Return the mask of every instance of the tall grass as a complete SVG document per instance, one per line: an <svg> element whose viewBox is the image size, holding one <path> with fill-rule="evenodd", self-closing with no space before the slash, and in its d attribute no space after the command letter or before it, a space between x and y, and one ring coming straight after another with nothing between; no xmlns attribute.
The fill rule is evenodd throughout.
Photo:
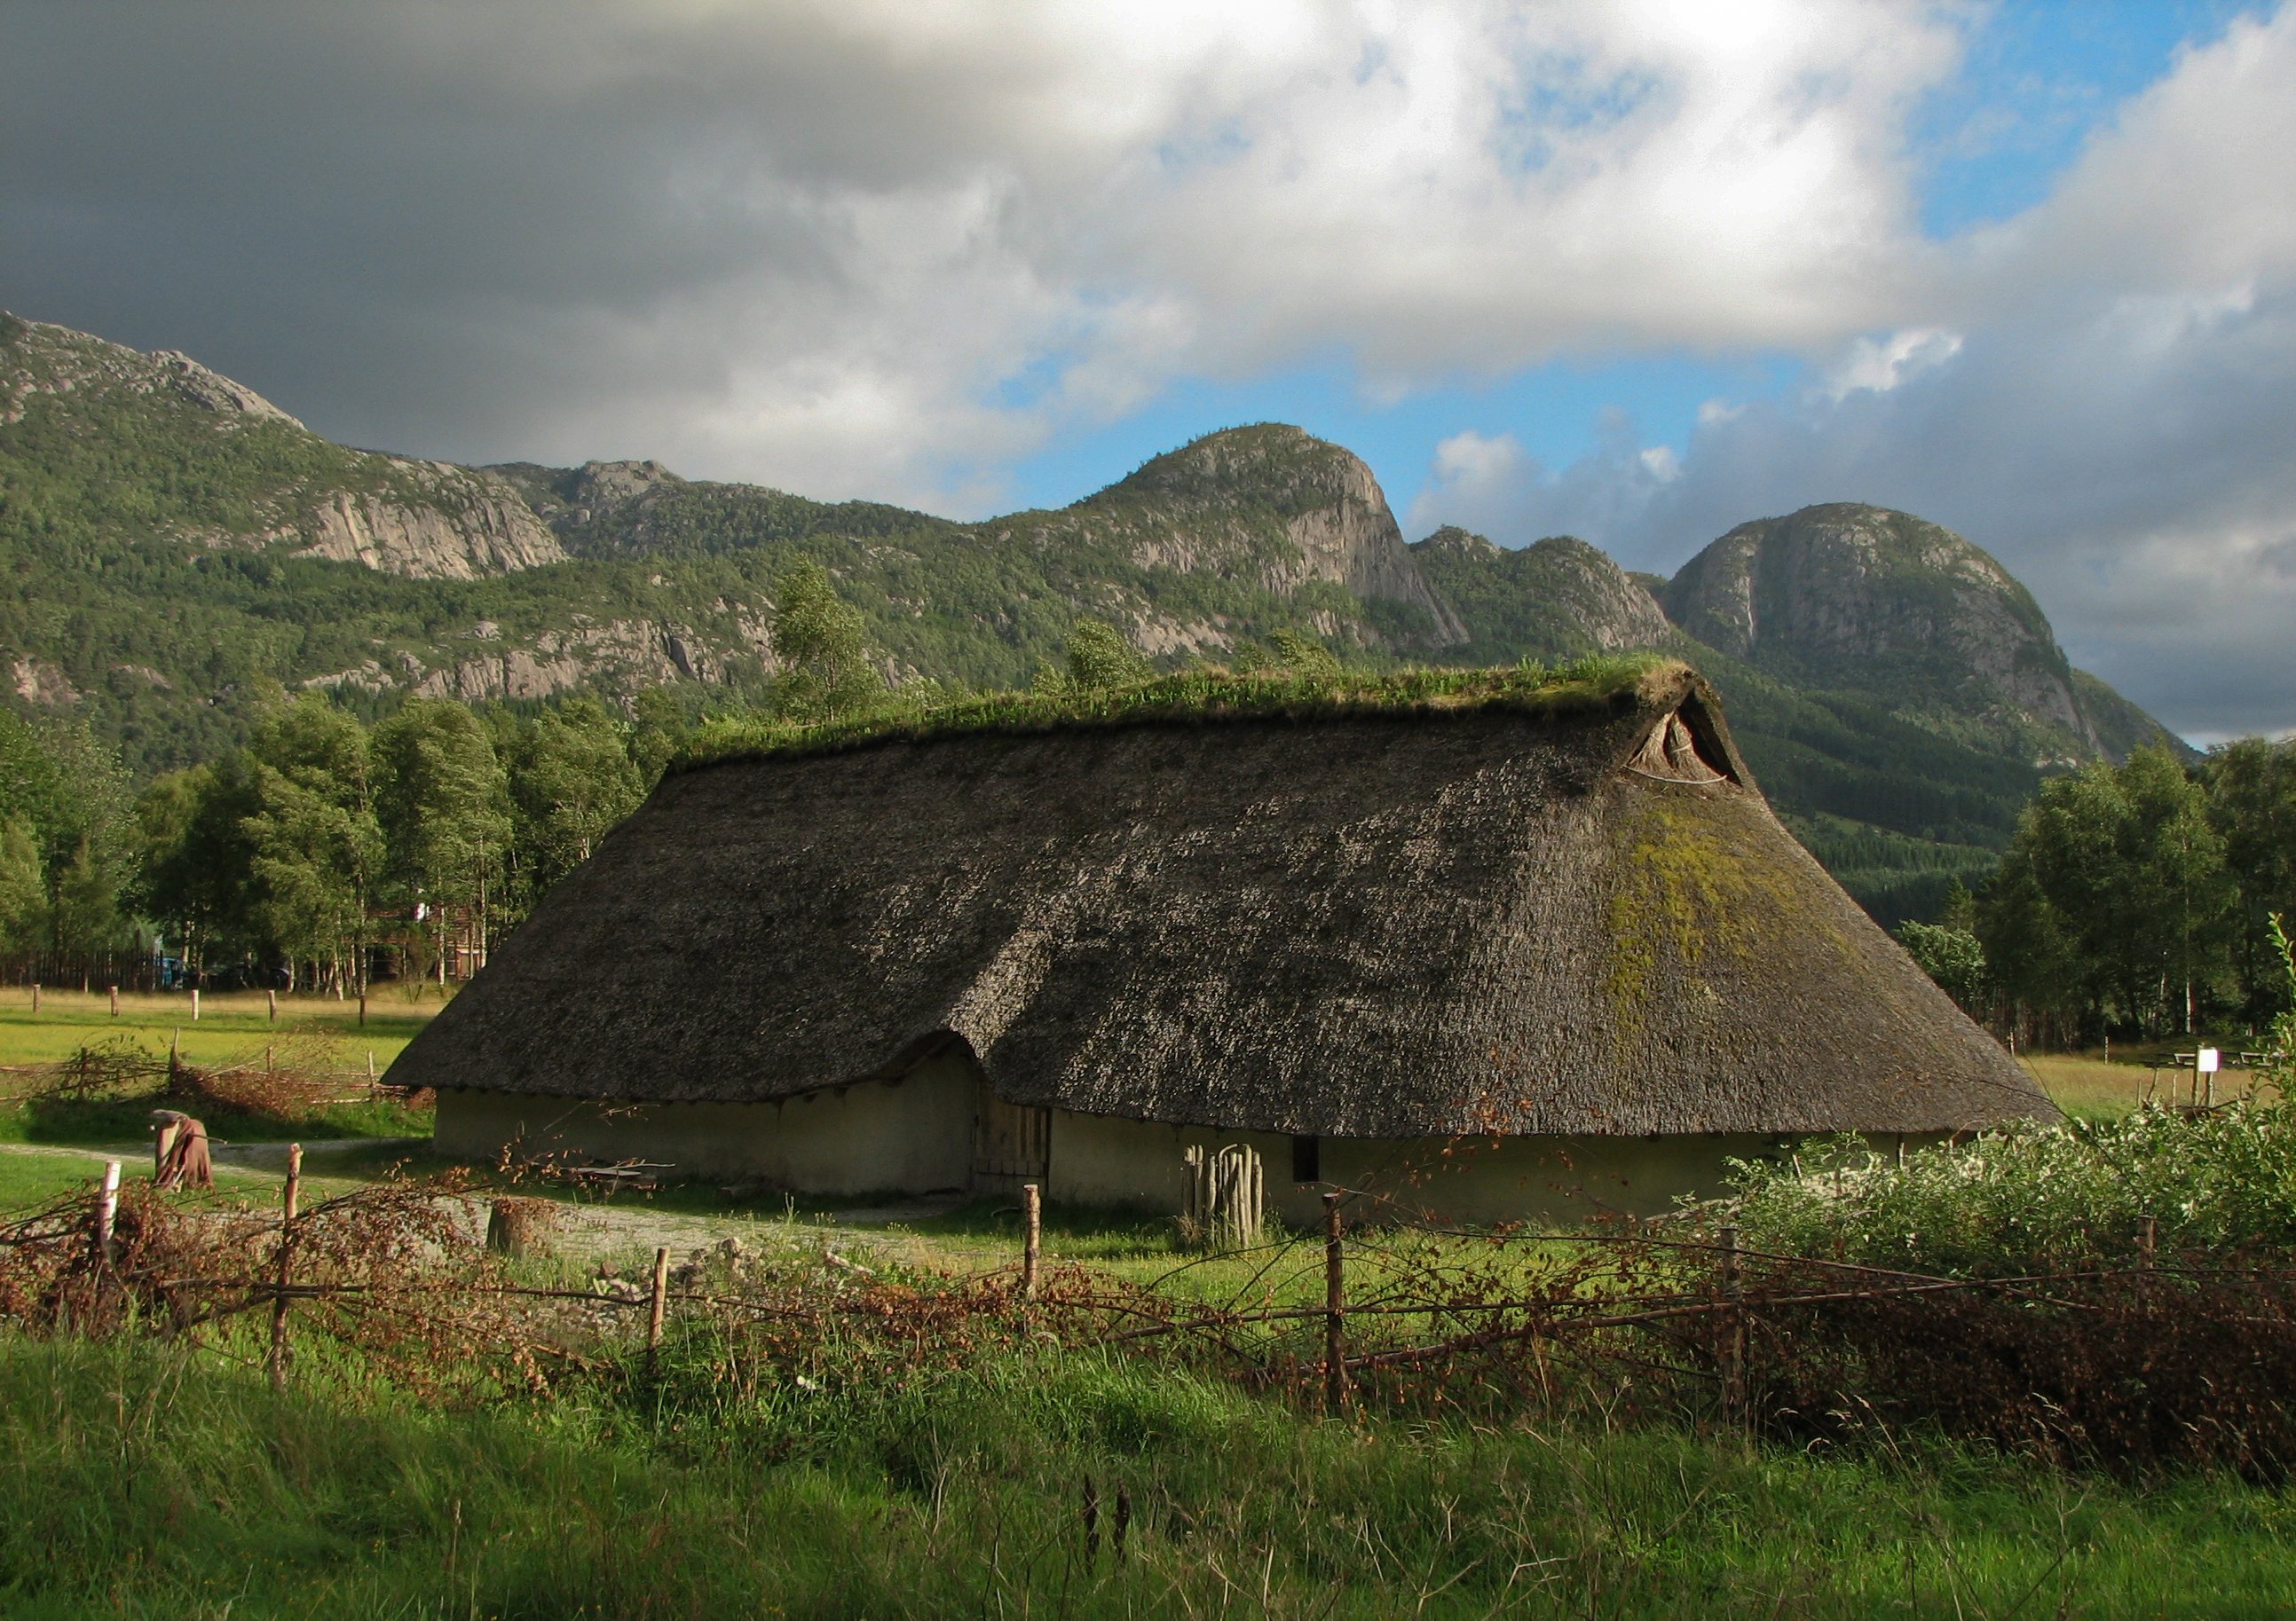
<svg viewBox="0 0 2296 1621"><path fill-rule="evenodd" d="M1174 1371L1057 1350L1005 1355L906 1389L792 1394L778 1434L741 1440L631 1381L620 1398L463 1413L430 1412L348 1382L274 1396L248 1376L173 1347L0 1341L0 1595L9 1615L480 1617L1373 1616L1961 1616L2027 1614L2255 1616L2296 1605L2295 1515L2279 1494L2199 1478L2140 1495L1994 1458L1932 1448L1847 1460L1758 1450L1678 1433L1320 1423ZM1130 1509L1119 1556L1118 1502Z"/></svg>

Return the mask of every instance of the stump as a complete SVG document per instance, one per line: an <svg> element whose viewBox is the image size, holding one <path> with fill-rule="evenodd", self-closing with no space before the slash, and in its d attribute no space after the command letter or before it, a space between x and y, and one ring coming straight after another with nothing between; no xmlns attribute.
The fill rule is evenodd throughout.
<svg viewBox="0 0 2296 1621"><path fill-rule="evenodd" d="M518 1259L542 1257L549 1253L548 1238L556 1226L557 1210L554 1201L537 1198L504 1197L491 1201L486 1240L488 1249Z"/></svg>
<svg viewBox="0 0 2296 1621"><path fill-rule="evenodd" d="M1217 1248L1237 1247L1259 1243L1264 1230L1264 1176L1259 1155L1248 1145L1232 1145L1212 1151L1193 1145L1185 1151L1188 1188L1182 1221L1187 1238Z"/></svg>

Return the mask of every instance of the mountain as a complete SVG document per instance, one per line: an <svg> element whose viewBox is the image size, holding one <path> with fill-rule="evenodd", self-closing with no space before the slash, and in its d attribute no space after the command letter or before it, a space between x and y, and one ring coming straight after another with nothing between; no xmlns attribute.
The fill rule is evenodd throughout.
<svg viewBox="0 0 2296 1621"><path fill-rule="evenodd" d="M1989 869L2044 774L2156 741L2192 752L2103 682L2071 667L2038 603L1997 561L1962 536L1911 515L1863 504L1833 503L1742 525L1709 544L1669 580L1628 574L1584 542L1558 536L1511 553L1460 530L1443 530L1415 546L1431 582L1463 608L1477 659L1563 658L1589 648L1660 647L1697 663L1726 693L1735 737L1780 812L1848 888L1885 921L1930 914L1954 878L1971 884Z"/></svg>
<svg viewBox="0 0 2296 1621"><path fill-rule="evenodd" d="M1477 664L1659 647L1693 659L1723 687L1744 750L1795 830L1884 921L1931 909L1951 876L1982 872L2042 774L2161 734L2151 717L2067 662L2031 596L1978 547L1915 517L1841 505L1740 525L1669 579L1626 573L1595 547L1563 536L1512 551L1454 528L1408 546L1368 466L1295 427L1267 423L1208 434L1068 507L961 523L873 502L824 503L754 486L685 479L654 461L465 468L334 446L251 390L172 351L144 355L66 328L0 316L0 656L20 708L82 716L143 774L208 757L243 739L269 684L328 690L370 716L418 693L529 705L576 690L621 700L661 685L695 704L760 693L775 668L768 637L774 580L800 557L823 561L865 618L890 678L1022 685L1080 615L1106 618L1168 666L1287 628L1312 634L1359 661Z"/></svg>

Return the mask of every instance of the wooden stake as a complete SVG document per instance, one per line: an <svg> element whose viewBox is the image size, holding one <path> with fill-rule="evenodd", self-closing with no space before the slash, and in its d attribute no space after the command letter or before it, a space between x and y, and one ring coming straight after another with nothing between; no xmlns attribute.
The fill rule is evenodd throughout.
<svg viewBox="0 0 2296 1621"><path fill-rule="evenodd" d="M1032 1300L1036 1298L1041 1250L1041 1191L1037 1183L1025 1183L1021 1191L1024 1222L1024 1242L1022 1262L1022 1291L1024 1298Z"/></svg>
<svg viewBox="0 0 2296 1621"><path fill-rule="evenodd" d="M1325 1379L1325 1407L1328 1415L1336 1418L1344 1414L1348 1391L1345 1363L1342 1226L1340 1192L1332 1191L1322 1196L1324 1211L1326 1305L1324 1370Z"/></svg>
<svg viewBox="0 0 2296 1621"><path fill-rule="evenodd" d="M199 1020L201 1014L201 993L195 987L191 992L192 1016L195 1022Z"/></svg>
<svg viewBox="0 0 2296 1621"><path fill-rule="evenodd" d="M1744 1422L1743 1353L1742 1330L1739 1306L1742 1292L1739 1265L1739 1230L1734 1223L1720 1228L1722 1282L1726 1304L1718 1319L1717 1355L1724 1424L1734 1431Z"/></svg>
<svg viewBox="0 0 2296 1621"><path fill-rule="evenodd" d="M107 1265L113 1260L113 1241L121 1173L121 1162L111 1161L106 1164L97 1209L95 1250L97 1258Z"/></svg>
<svg viewBox="0 0 2296 1621"><path fill-rule="evenodd" d="M275 1023L277 1016L277 995L275 989L266 991L268 1018Z"/></svg>
<svg viewBox="0 0 2296 1621"><path fill-rule="evenodd" d="M119 987L115 984L109 987L110 1007L111 1015L115 1018L119 1016Z"/></svg>
<svg viewBox="0 0 2296 1621"><path fill-rule="evenodd" d="M650 1358L656 1353L663 1335L669 1252L666 1246L657 1249L652 1279L652 1289L647 1343Z"/></svg>
<svg viewBox="0 0 2296 1621"><path fill-rule="evenodd" d="M41 1011L42 1003L42 987L37 981L32 985L32 1011L36 1015Z"/></svg>
<svg viewBox="0 0 2296 1621"><path fill-rule="evenodd" d="M291 1242L298 1213L302 1153L299 1142L289 1145L283 1202L283 1218L277 1271L278 1293L275 1298L268 1366L271 1382L275 1391L284 1389L286 1377L288 1299L285 1290L291 1280Z"/></svg>

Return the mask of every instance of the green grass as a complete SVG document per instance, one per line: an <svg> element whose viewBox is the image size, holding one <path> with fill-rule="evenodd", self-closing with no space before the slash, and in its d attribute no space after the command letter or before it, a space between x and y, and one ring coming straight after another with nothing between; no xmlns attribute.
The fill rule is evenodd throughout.
<svg viewBox="0 0 2296 1621"><path fill-rule="evenodd" d="M150 1099L68 1102L30 1097L45 1068L85 1049L124 1042L158 1063L173 1044L184 1063L205 1068L260 1063L266 1050L287 1046L307 1058L316 1054L356 1093L364 1080L370 1054L379 1077L439 1007L436 1000L413 1002L396 995L371 997L363 1028L356 1002L317 996L282 996L275 1020L260 991L202 996L199 1019L193 1019L189 995L123 995L115 1017L104 994L43 990L39 1012L34 1013L29 987L0 988L0 1142L132 1144L147 1135ZM242 1141L285 1141L303 1137L428 1135L432 1111L388 1101L361 1099L319 1108L302 1118L277 1118L220 1109L203 1116L217 1138Z"/></svg>
<svg viewBox="0 0 2296 1621"><path fill-rule="evenodd" d="M1023 733L1108 725L1345 715L1431 716L1477 709L1557 712L1606 704L1672 662L1654 653L1611 657L1589 656L1554 671L1538 665L1493 669L1414 668L1380 675L1350 671L1302 672L1286 667L1257 675L1200 668L1122 687L1053 692L999 692L960 698L921 711L897 707L847 720L804 725L748 715L707 722L670 768L676 770L767 756L833 752L893 739L916 740L983 733Z"/></svg>
<svg viewBox="0 0 2296 1621"><path fill-rule="evenodd" d="M2296 1513L2285 1494L2208 1477L2126 1488L1986 1455L1908 1445L1861 1459L1752 1449L1673 1431L1325 1423L1186 1376L1069 1352L998 1361L892 1388L772 1391L737 1423L664 1402L665 1385L473 1413L439 1412L344 1380L272 1395L254 1374L170 1347L0 1341L0 1607L13 1617L744 1617L1111 1616L2257 1617L2296 1606ZM1087 1479L1102 1502L1097 1551L1086 1550L1081 1505ZM1124 1560L1110 1546L1118 1488L1133 1507Z"/></svg>

